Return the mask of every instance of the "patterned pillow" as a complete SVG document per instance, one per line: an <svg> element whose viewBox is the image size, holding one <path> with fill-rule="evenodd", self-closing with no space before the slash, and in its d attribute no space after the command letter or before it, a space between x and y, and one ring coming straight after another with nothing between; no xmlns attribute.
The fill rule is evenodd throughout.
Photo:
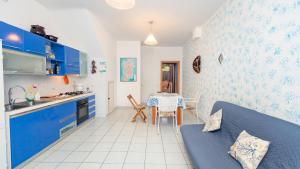
<svg viewBox="0 0 300 169"><path fill-rule="evenodd" d="M209 117L209 118L205 124L205 125L202 131L205 132L214 131L220 129L222 118L222 109L220 110Z"/></svg>
<svg viewBox="0 0 300 169"><path fill-rule="evenodd" d="M242 131L238 137L236 141L231 147L229 152L227 152L242 164L243 169L256 169L261 161L264 157L268 150L270 143L269 141L266 141L256 137L252 136L245 131Z"/></svg>

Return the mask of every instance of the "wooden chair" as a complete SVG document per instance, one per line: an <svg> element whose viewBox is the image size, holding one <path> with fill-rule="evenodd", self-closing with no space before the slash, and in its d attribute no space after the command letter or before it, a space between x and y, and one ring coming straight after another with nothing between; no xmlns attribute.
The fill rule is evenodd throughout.
<svg viewBox="0 0 300 169"><path fill-rule="evenodd" d="M137 117L140 116L145 123L147 121L147 117L144 112L144 110L146 107L146 106L139 104L138 104L131 94L127 96L128 100L129 100L133 107L136 112L136 113L132 119L131 122L135 122Z"/></svg>

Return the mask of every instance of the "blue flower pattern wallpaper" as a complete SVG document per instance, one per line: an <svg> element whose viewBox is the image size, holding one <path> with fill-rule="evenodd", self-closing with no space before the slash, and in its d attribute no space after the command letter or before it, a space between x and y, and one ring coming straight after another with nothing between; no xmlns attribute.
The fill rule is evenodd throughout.
<svg viewBox="0 0 300 169"><path fill-rule="evenodd" d="M200 97L199 108L200 115L204 120L208 117L215 101L220 100L231 102L269 115L289 121L293 123L300 124L300 0L227 0L209 20L205 24L201 25L203 30L203 34L201 38L197 40L189 40L184 47L183 72L183 95L186 97ZM197 55L201 55L202 59L200 74L195 73L192 68L192 64L193 60ZM222 65L217 61L220 54L223 54L224 59Z"/></svg>

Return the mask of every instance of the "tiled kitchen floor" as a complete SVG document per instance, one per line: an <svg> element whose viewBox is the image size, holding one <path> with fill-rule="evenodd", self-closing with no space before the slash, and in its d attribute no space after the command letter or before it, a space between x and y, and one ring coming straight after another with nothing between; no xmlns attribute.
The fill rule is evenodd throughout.
<svg viewBox="0 0 300 169"><path fill-rule="evenodd" d="M133 114L133 110L129 108L119 108L106 118L97 118L83 125L73 133L63 139L54 146L36 158L30 163L23 167L23 169L191 169L193 168L184 147L180 132L177 137L172 126L172 120L162 119L161 134L158 136L156 127L150 123L145 124L139 120L135 123L131 123L130 121ZM184 123L196 123L195 118L189 113L185 112L184 119Z"/></svg>

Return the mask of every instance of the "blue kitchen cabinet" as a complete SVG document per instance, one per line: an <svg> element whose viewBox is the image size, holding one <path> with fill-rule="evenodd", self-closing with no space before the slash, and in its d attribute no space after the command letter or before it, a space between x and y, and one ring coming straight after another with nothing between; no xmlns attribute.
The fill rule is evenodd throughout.
<svg viewBox="0 0 300 169"><path fill-rule="evenodd" d="M14 168L23 162L27 160L41 151L60 138L62 129L71 123L74 123L76 120L76 102L69 102L42 109L27 113L26 114L10 118L10 130L11 152L11 162L12 168Z"/></svg>
<svg viewBox="0 0 300 169"><path fill-rule="evenodd" d="M43 37L33 34L34 33L24 31L24 51L30 53L44 56L45 58L46 52L45 48L46 46L46 39Z"/></svg>
<svg viewBox="0 0 300 169"><path fill-rule="evenodd" d="M16 27L8 24L1 21L0 22L0 39L2 39L3 48L11 49L14 50L23 51L24 49L24 32L23 30Z"/></svg>
<svg viewBox="0 0 300 169"><path fill-rule="evenodd" d="M88 103L89 107L89 118L91 118L95 117L96 113L95 99L95 95L91 95L93 96L89 96L88 99L89 105Z"/></svg>
<svg viewBox="0 0 300 169"><path fill-rule="evenodd" d="M65 74L80 74L80 52L77 50L70 47L65 46Z"/></svg>

